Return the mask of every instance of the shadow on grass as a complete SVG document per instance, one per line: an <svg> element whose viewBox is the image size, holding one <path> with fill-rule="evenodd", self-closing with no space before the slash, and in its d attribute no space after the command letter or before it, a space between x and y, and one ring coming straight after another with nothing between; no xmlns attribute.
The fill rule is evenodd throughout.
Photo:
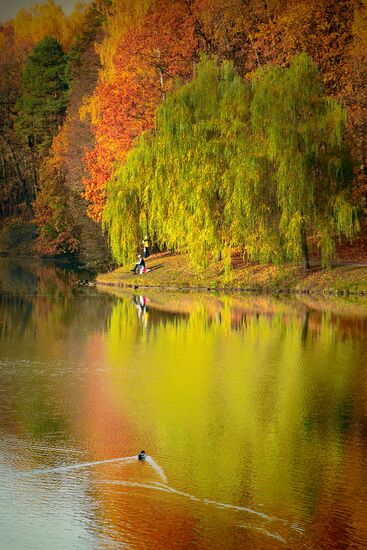
<svg viewBox="0 0 367 550"><path fill-rule="evenodd" d="M151 272L161 268L164 267L164 264L159 264L155 266L150 268L150 270Z"/></svg>

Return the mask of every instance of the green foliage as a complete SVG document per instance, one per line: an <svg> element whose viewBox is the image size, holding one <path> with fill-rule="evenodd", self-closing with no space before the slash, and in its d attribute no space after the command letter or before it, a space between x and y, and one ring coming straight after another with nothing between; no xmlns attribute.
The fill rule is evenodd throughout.
<svg viewBox="0 0 367 550"><path fill-rule="evenodd" d="M51 144L53 138L62 122L67 106L69 85L68 81L67 58L62 48L54 38L46 37L34 48L29 57L22 75L21 95L17 102L16 109L18 113L16 124L17 130L23 138L40 156L44 156Z"/></svg>
<svg viewBox="0 0 367 550"><path fill-rule="evenodd" d="M337 235L352 236L356 228L355 212L349 201L349 188L352 175L348 151L343 139L345 113L338 103L324 96L317 69L308 56L303 54L294 58L288 70L270 66L260 70L255 74L252 84L237 76L228 61L219 67L213 60L203 58L197 66L194 80L170 94L157 111L155 131L143 135L109 184L107 201L102 220L109 233L113 253L118 262L124 263L135 255L142 234L156 235L158 244L172 249L187 251L194 265L205 268L209 254L222 258L226 270L230 269L230 250L235 247L244 250L249 258L258 261L300 261L307 253L307 236L317 236L325 266L334 253L334 240Z"/></svg>
<svg viewBox="0 0 367 550"><path fill-rule="evenodd" d="M318 70L307 53L294 56L288 69L272 66L259 70L254 78L251 117L253 132L253 141L256 145L258 155L267 165L267 179L275 194L276 211L272 213L272 228L278 235L278 241L286 258L297 262L305 253L302 233L317 236L324 266L328 264L334 252L334 240L337 235L352 236L357 228L355 212L349 201L352 170L348 148L344 140L345 112L337 101L325 97Z"/></svg>
<svg viewBox="0 0 367 550"><path fill-rule="evenodd" d="M248 131L243 123L249 112L249 85L235 74L230 64L226 63L219 68L213 60L204 59L197 65L196 76L192 82L177 89L158 110L156 117L156 131L144 135L116 173L115 178L109 185L109 195L103 218L104 224L109 231L113 253L118 261L123 263L135 254L138 235L146 232L157 237L158 244L175 250L187 250L193 262L199 266L205 266L210 252L228 259L225 250L231 243L225 211L232 191L231 180L223 181L231 160L228 145L233 138L237 144L247 142Z"/></svg>

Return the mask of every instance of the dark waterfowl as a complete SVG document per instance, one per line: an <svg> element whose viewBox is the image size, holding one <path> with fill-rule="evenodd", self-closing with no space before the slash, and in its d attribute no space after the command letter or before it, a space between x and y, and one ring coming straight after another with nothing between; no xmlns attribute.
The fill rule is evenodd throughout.
<svg viewBox="0 0 367 550"><path fill-rule="evenodd" d="M143 450L139 453L138 458L138 460L145 460L146 456L146 454L144 450Z"/></svg>

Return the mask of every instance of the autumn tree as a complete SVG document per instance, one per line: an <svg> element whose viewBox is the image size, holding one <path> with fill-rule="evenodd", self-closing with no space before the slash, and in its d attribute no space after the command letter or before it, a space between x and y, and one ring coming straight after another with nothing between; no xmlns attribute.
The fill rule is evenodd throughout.
<svg viewBox="0 0 367 550"><path fill-rule="evenodd" d="M354 191L357 199L364 200L364 207L367 207L367 1L362 1L354 13L354 18L352 28L352 40L345 53L347 79L346 77L346 84L341 95L344 103L347 107L349 116L348 119L348 128L352 142L353 155L355 159L355 178Z"/></svg>
<svg viewBox="0 0 367 550"><path fill-rule="evenodd" d="M43 40L46 36L52 36L61 44L64 50L68 50L70 46L74 41L76 35L79 31L84 19L86 7L85 4L77 2L73 11L69 16L66 16L61 6L56 4L53 0L48 0L42 3L37 3L29 8L20 9L11 23L14 30L14 36L17 43L20 47L28 52L37 44Z"/></svg>
<svg viewBox="0 0 367 550"><path fill-rule="evenodd" d="M20 104L22 72L26 64L27 57L35 46L47 36L54 36L68 51L82 25L85 15L85 5L78 4L71 15L67 16L57 4L50 0L42 4L37 4L29 9L19 10L15 18L5 23L0 26L0 179L1 183L0 200L0 217L17 215L29 217L33 215L32 201L36 195L38 186L39 159L36 158L35 149L29 146L27 137L15 131L16 111L16 103ZM31 138L30 144L34 146Z"/></svg>
<svg viewBox="0 0 367 550"><path fill-rule="evenodd" d="M246 69L251 71L259 65L271 62L284 66L288 64L293 56L298 53L307 52L319 68L326 93L337 95L345 84L345 56L352 37L352 27L354 10L357 3L355 0L341 0L337 2L330 0L292 0L282 5L282 9L276 11L273 16L259 24L253 35L254 49L248 60Z"/></svg>
<svg viewBox="0 0 367 550"><path fill-rule="evenodd" d="M289 260L308 266L307 238L313 236L317 238L324 266L328 264L334 252L334 239L341 234L351 237L357 227L355 212L349 201L350 196L351 168L344 136L345 113L339 103L325 97L317 68L308 56L304 54L294 57L288 70L270 66L255 73L251 91L245 80L237 76L228 62L218 68L214 61L205 59L198 65L195 79L169 95L157 112L155 130L144 134L111 181L103 219L110 236L113 254L121 264L133 256L139 237L148 230L158 236L159 245L188 251L190 257L197 266L205 266L210 253L223 258L228 269L231 249L241 247L252 260L283 262Z"/></svg>
<svg viewBox="0 0 367 550"><path fill-rule="evenodd" d="M55 140L53 146L52 154L45 158L42 163L40 169L40 179L39 183L41 191L38 195L35 205L36 211L34 220L38 228L39 233L36 245L36 249L43 254L56 255L75 254L78 250L79 246L79 242L68 206L67 196L68 196L67 188L65 184L65 175L60 164L61 158L60 144Z"/></svg>
<svg viewBox="0 0 367 550"><path fill-rule="evenodd" d="M110 258L108 249L100 227L86 215L86 203L82 197L83 157L85 146L93 146L93 136L88 119L80 121L79 112L84 96L93 92L95 86L100 65L94 45L101 39L104 16L102 2L92 2L85 13L85 18L69 54L71 81L67 113L63 124L54 140L47 156L40 168L40 186L37 198L34 204L36 222L39 228L39 237L37 241L37 248L41 253L54 254L77 253L80 260L87 262L97 262L101 263Z"/></svg>
<svg viewBox="0 0 367 550"><path fill-rule="evenodd" d="M109 79L103 74L85 112L89 113L95 134L96 143L93 149L86 153L86 167L88 175L85 181L85 196L89 203L89 213L96 221L100 219L105 200L105 186L113 171L116 162L123 162L135 139L144 131L154 125L154 113L157 106L174 84L176 79L187 80L191 75L197 44L193 22L184 5L179 1L164 0L148 10L136 26L124 29L121 39L117 44Z"/></svg>
<svg viewBox="0 0 367 550"><path fill-rule="evenodd" d="M279 0L267 0L263 1L255 0L185 0L186 5L193 18L196 32L200 41L200 49L208 54L216 57L219 61L230 60L239 74L243 75L251 62L255 61L256 66L262 64L258 53L255 38L262 25L270 24L280 12L283 3Z"/></svg>

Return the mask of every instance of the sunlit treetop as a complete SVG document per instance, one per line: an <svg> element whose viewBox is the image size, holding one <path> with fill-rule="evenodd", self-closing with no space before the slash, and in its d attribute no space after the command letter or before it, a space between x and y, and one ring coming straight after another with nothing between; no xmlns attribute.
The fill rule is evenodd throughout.
<svg viewBox="0 0 367 550"><path fill-rule="evenodd" d="M28 9L23 9L19 10L16 16L11 22L13 26L15 40L25 48L29 50L36 44L46 36L53 36L62 45L65 50L69 49L79 29L88 5L80 2L76 2L74 10L70 16L66 16L61 6L55 4L54 0L47 0L47 2L40 4L36 4Z"/></svg>

